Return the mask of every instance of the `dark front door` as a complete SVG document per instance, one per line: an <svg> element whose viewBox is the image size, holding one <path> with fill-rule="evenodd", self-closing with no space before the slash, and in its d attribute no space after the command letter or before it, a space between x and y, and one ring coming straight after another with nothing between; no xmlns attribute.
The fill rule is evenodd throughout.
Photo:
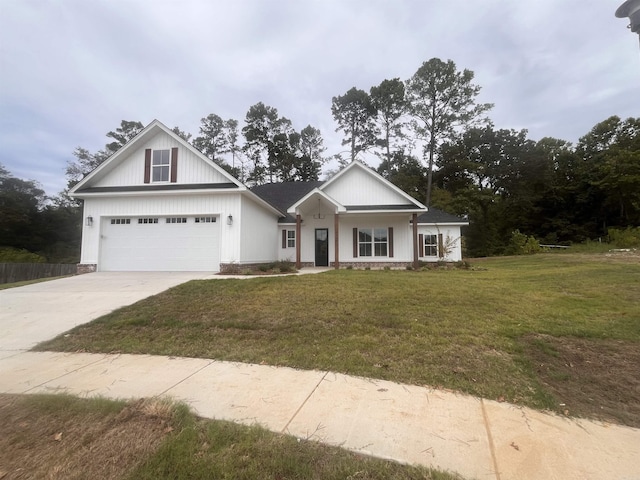
<svg viewBox="0 0 640 480"><path fill-rule="evenodd" d="M315 229L315 266L329 266L329 250L328 233L328 229Z"/></svg>

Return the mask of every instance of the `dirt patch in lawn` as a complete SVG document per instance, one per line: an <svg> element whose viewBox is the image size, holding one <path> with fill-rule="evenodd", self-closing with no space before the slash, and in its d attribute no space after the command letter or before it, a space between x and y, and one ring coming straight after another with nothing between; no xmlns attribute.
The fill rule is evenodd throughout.
<svg viewBox="0 0 640 480"><path fill-rule="evenodd" d="M118 408L98 409L82 407L81 401L76 399L44 400L27 396L0 395L0 423L2 430L0 437L0 480L37 478L48 479L77 479L81 478L118 479L126 477L139 462L145 460L150 453L154 452L170 429L167 417L169 410L165 411L156 404L143 400Z"/></svg>
<svg viewBox="0 0 640 480"><path fill-rule="evenodd" d="M558 401L558 410L568 415L592 418L640 428L640 349L637 343L618 340L600 340L566 337L555 337L544 335L529 335L523 339L525 350L540 381L548 388Z"/></svg>

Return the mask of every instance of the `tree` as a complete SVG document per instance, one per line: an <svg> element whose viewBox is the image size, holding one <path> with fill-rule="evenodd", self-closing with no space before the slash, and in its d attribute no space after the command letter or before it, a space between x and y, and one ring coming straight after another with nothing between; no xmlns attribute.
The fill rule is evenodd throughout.
<svg viewBox="0 0 640 480"><path fill-rule="evenodd" d="M391 163L393 141L404 137L403 130L403 123L401 120L407 110L407 104L405 98L405 89L404 84L398 77L391 80L383 80L379 86L375 86L370 88L370 96L373 106L377 112L376 120L382 136L378 143L384 150L384 154L379 156Z"/></svg>
<svg viewBox="0 0 640 480"><path fill-rule="evenodd" d="M320 130L309 125L301 130L299 137L299 149L301 157L297 170L297 176L299 181L318 181L321 168L325 161L323 154L326 149L323 145L323 139Z"/></svg>
<svg viewBox="0 0 640 480"><path fill-rule="evenodd" d="M612 116L594 126L590 132L579 139L576 151L582 158L587 183L591 188L590 193L598 203L594 206L594 210L601 212L598 219L602 224L602 234L608 225L627 226L640 223L640 118L629 118L623 121L618 116Z"/></svg>
<svg viewBox="0 0 640 480"><path fill-rule="evenodd" d="M271 183L277 177L276 172L278 168L275 163L282 158L282 137L279 138L278 148L274 148L274 138L278 135L284 135L288 137L293 131L291 121L285 117L280 117L276 108L265 105L261 102L250 107L245 118L245 125L242 130L245 140L244 152L253 163L253 169L246 179L255 184L263 183L268 178Z"/></svg>
<svg viewBox="0 0 640 480"><path fill-rule="evenodd" d="M230 119L226 121L225 127L227 140L228 150L231 155L232 159L231 165L233 170L237 170L239 174L238 178L242 181L244 181L244 163L240 159L241 147L238 144L238 121L234 119ZM236 160L240 160L240 169L236 167Z"/></svg>
<svg viewBox="0 0 640 480"><path fill-rule="evenodd" d="M479 86L472 84L474 73L466 69L461 72L457 72L455 63L449 59L446 63L437 58L433 58L423 64L411 78L405 82L410 114L413 118L411 124L416 136L425 142L425 151L428 156L426 205L430 205L434 162L434 158L438 147L444 140L451 139L459 128L472 126L485 120L482 116L485 112L492 108L493 104L475 104L480 90Z"/></svg>
<svg viewBox="0 0 640 480"><path fill-rule="evenodd" d="M339 125L335 132L342 130L346 136L342 141L342 145L349 145L351 158L351 163L355 160L358 154L367 150L375 145L378 132L375 123L376 110L369 95L365 91L357 89L353 86L345 95L341 96L333 97L331 110L334 118Z"/></svg>
<svg viewBox="0 0 640 480"><path fill-rule="evenodd" d="M192 134L186 132L181 130L178 126L176 126L171 130L180 137L187 142L191 142L190 141Z"/></svg>
<svg viewBox="0 0 640 480"><path fill-rule="evenodd" d="M115 140L107 144L103 150L93 153L82 147L77 147L73 153L75 160L68 161L66 170L67 184L67 189L72 188L85 176L96 168L122 147L145 127L139 121L132 121L122 120L120 126L114 131L107 132L106 136Z"/></svg>
<svg viewBox="0 0 640 480"><path fill-rule="evenodd" d="M199 129L200 135L194 139L193 145L204 154L213 161L218 164L222 164L223 160L221 156L229 151L228 135L226 129L226 122L219 116L213 113L201 119L201 125Z"/></svg>
<svg viewBox="0 0 640 480"><path fill-rule="evenodd" d="M67 190L71 189L74 186L85 176L96 168L106 160L110 156L105 150L101 150L95 153L91 153L87 149L77 146L73 153L75 160L68 161L65 173L67 180Z"/></svg>
<svg viewBox="0 0 640 480"><path fill-rule="evenodd" d="M419 200L423 195L424 189L426 182L425 168L421 165L420 161L414 157L406 155L402 152L398 151L392 154L390 160L384 159L377 168L378 173L395 185L413 197Z"/></svg>
<svg viewBox="0 0 640 480"><path fill-rule="evenodd" d="M46 200L45 193L35 181L27 181L15 177L0 163L0 246L22 248L34 252L43 248L42 236L39 226L39 214Z"/></svg>
<svg viewBox="0 0 640 480"><path fill-rule="evenodd" d="M140 132L145 127L140 121L132 121L122 120L120 125L115 131L111 131L106 134L106 136L115 140L115 141L105 145L109 156L117 151Z"/></svg>
<svg viewBox="0 0 640 480"><path fill-rule="evenodd" d="M483 128L470 128L454 141L445 142L440 149L436 184L450 192L453 198L447 200L457 214L468 214L471 224L467 230L467 244L469 251L476 255L489 255L500 253L505 248L512 230L519 229L528 234L534 234L541 223L537 203L545 193L552 169L546 164L544 156L540 155L535 142L528 139L526 130L519 131L502 129L496 130L489 125Z"/></svg>

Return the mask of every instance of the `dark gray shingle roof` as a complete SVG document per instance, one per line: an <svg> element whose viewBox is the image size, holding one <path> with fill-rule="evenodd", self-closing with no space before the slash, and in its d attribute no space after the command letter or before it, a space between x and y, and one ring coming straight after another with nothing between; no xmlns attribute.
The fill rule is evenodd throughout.
<svg viewBox="0 0 640 480"><path fill-rule="evenodd" d="M256 186L250 189L252 192L282 212L286 217L279 220L279 223L286 223L295 222L294 218L286 213L288 208L315 188L319 187L325 182L321 181L311 181L309 182L290 182L272 183Z"/></svg>
<svg viewBox="0 0 640 480"><path fill-rule="evenodd" d="M429 207L429 211L418 216L418 223L435 223L439 224L448 223L465 223L468 221L464 219L435 208L433 207Z"/></svg>
<svg viewBox="0 0 640 480"><path fill-rule="evenodd" d="M312 181L310 182L292 182L272 183L256 186L250 189L252 192L282 212L285 217L280 219L278 223L291 223L295 222L295 218L286 213L287 209L315 188L319 187L326 182L320 181ZM418 223L466 223L465 219L449 214L436 208L430 207L428 212L418 216ZM405 208L416 207L412 205L393 206L400 210ZM380 208L379 205L374 208Z"/></svg>

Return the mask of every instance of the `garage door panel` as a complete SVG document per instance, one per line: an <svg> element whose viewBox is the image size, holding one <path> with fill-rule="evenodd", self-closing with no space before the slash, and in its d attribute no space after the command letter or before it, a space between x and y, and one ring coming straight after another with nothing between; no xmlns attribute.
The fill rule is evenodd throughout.
<svg viewBox="0 0 640 480"><path fill-rule="evenodd" d="M157 223L138 223L138 218L132 218L128 224L122 219L120 223L113 223L109 217L102 222L99 269L103 271L219 271L219 222L195 223L195 217L185 217L185 223L167 223L165 217L158 217ZM155 219L144 219L150 222Z"/></svg>

